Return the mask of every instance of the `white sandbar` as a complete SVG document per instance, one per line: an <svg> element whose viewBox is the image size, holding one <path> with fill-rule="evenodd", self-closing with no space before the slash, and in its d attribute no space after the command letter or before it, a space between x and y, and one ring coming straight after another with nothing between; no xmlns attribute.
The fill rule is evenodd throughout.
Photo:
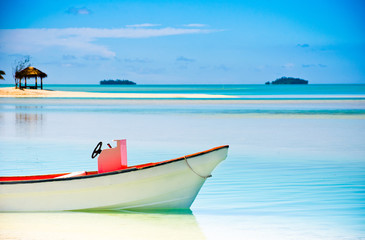
<svg viewBox="0 0 365 240"><path fill-rule="evenodd" d="M24 98L28 97L47 98L189 98L196 99L203 98L201 99L213 98L237 98L237 96L222 95L202 94L161 94L139 93L108 93L86 92L63 91L59 91L32 89L24 89L22 90L11 87L7 87L3 88L0 88L0 97L19 97Z"/></svg>

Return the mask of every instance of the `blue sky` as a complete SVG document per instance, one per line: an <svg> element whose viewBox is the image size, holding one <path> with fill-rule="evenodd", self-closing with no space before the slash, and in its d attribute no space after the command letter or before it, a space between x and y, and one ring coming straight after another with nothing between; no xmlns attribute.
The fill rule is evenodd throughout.
<svg viewBox="0 0 365 240"><path fill-rule="evenodd" d="M12 70L15 61L25 55L30 55L32 65L47 73L46 84L95 84L104 79L128 79L141 84L260 84L284 76L298 77L309 80L311 84L332 83L365 83L365 2L360 0L284 1L214 1L165 1L161 0L151 1L134 0L130 1L116 1L112 0L96 1L36 1L0 0L0 68L6 72L5 83L13 83Z"/></svg>

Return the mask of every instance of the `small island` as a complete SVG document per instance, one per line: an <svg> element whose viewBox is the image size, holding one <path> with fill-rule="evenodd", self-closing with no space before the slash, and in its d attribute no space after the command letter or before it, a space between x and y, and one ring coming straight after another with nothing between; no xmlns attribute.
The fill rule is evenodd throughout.
<svg viewBox="0 0 365 240"><path fill-rule="evenodd" d="M275 79L277 80L271 82L271 84L301 84L308 84L308 82L309 81L305 80L299 78L287 77L282 77L278 79ZM269 81L264 84L268 85L270 84L270 83Z"/></svg>
<svg viewBox="0 0 365 240"><path fill-rule="evenodd" d="M100 81L100 85L136 85L136 83L132 81L128 80L122 80L118 79L114 80L110 79L111 80L104 80Z"/></svg>

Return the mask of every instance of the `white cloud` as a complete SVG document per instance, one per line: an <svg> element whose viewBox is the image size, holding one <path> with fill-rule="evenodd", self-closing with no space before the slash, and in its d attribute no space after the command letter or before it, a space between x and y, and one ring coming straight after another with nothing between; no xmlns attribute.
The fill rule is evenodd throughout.
<svg viewBox="0 0 365 240"><path fill-rule="evenodd" d="M294 67L296 65L292 63L285 63L287 64L283 64L282 67L283 68L290 69Z"/></svg>
<svg viewBox="0 0 365 240"><path fill-rule="evenodd" d="M76 15L87 15L91 13L91 11L85 7L81 8L78 8L73 7L69 8L66 12L66 13Z"/></svg>
<svg viewBox="0 0 365 240"><path fill-rule="evenodd" d="M187 27L196 27L199 28L208 26L205 24L192 23L194 24L186 24L182 26Z"/></svg>
<svg viewBox="0 0 365 240"><path fill-rule="evenodd" d="M191 34L201 34L214 32L218 30L212 30L193 28L189 29L183 28L175 28L167 27L165 28L155 28L151 29L139 28L117 28L113 29L93 28L79 28L49 29L6 29L0 30L0 51L9 54L30 54L46 50L47 48L56 47L90 55L97 55L110 58L115 56L115 53L106 46L96 43L96 40L106 38L145 38L165 36Z"/></svg>
<svg viewBox="0 0 365 240"><path fill-rule="evenodd" d="M149 63L153 61L152 60L145 58L146 59L136 58L126 58L125 57L124 62L129 63L143 63L141 64L145 63Z"/></svg>
<svg viewBox="0 0 365 240"><path fill-rule="evenodd" d="M304 68L319 67L324 68L328 66L324 64L302 64L303 69Z"/></svg>
<svg viewBox="0 0 365 240"><path fill-rule="evenodd" d="M302 44L297 44L297 47L306 48L308 48L310 45L306 43Z"/></svg>
<svg viewBox="0 0 365 240"><path fill-rule="evenodd" d="M143 23L145 24L140 24L128 25L125 27L132 28L136 28L151 27L157 27L162 25L160 24L155 24L147 23Z"/></svg>
<svg viewBox="0 0 365 240"><path fill-rule="evenodd" d="M195 60L195 59L183 57L184 56L181 56L177 58L176 61L179 62L186 62L184 63L189 62L194 62Z"/></svg>

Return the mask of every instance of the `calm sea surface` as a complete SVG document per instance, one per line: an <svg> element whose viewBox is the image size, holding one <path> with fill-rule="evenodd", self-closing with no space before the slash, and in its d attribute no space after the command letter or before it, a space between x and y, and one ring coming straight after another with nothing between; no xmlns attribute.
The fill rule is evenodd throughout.
<svg viewBox="0 0 365 240"><path fill-rule="evenodd" d="M0 239L232 239L365 239L365 97L365 85L313 85L295 86L235 85L186 85L114 86L80 85L46 85L46 89L76 91L146 93L195 93L232 95L240 96L236 99L176 99L74 99L0 98L0 175L25 175L98 169L96 160L89 157L98 141L110 142L114 139L127 138L129 165L174 158L226 144L230 145L228 158L217 167L202 189L192 206L191 211L179 214L155 213L107 212L4 213L0 213ZM289 94L290 98L269 97ZM250 101L244 96L252 96Z"/></svg>
<svg viewBox="0 0 365 240"><path fill-rule="evenodd" d="M44 85L45 89L64 91L102 92L109 93L153 93L162 94L166 93L205 94L213 94L212 98L216 95L225 95L243 97L251 96L252 97L259 95L257 98L260 98L260 95L265 96L280 95L298 95L298 99L304 95L350 95L365 94L365 84L335 84L331 85L327 84L305 85L236 85L220 85L215 85ZM13 85L8 85L2 84L0 86L9 87L13 87Z"/></svg>

